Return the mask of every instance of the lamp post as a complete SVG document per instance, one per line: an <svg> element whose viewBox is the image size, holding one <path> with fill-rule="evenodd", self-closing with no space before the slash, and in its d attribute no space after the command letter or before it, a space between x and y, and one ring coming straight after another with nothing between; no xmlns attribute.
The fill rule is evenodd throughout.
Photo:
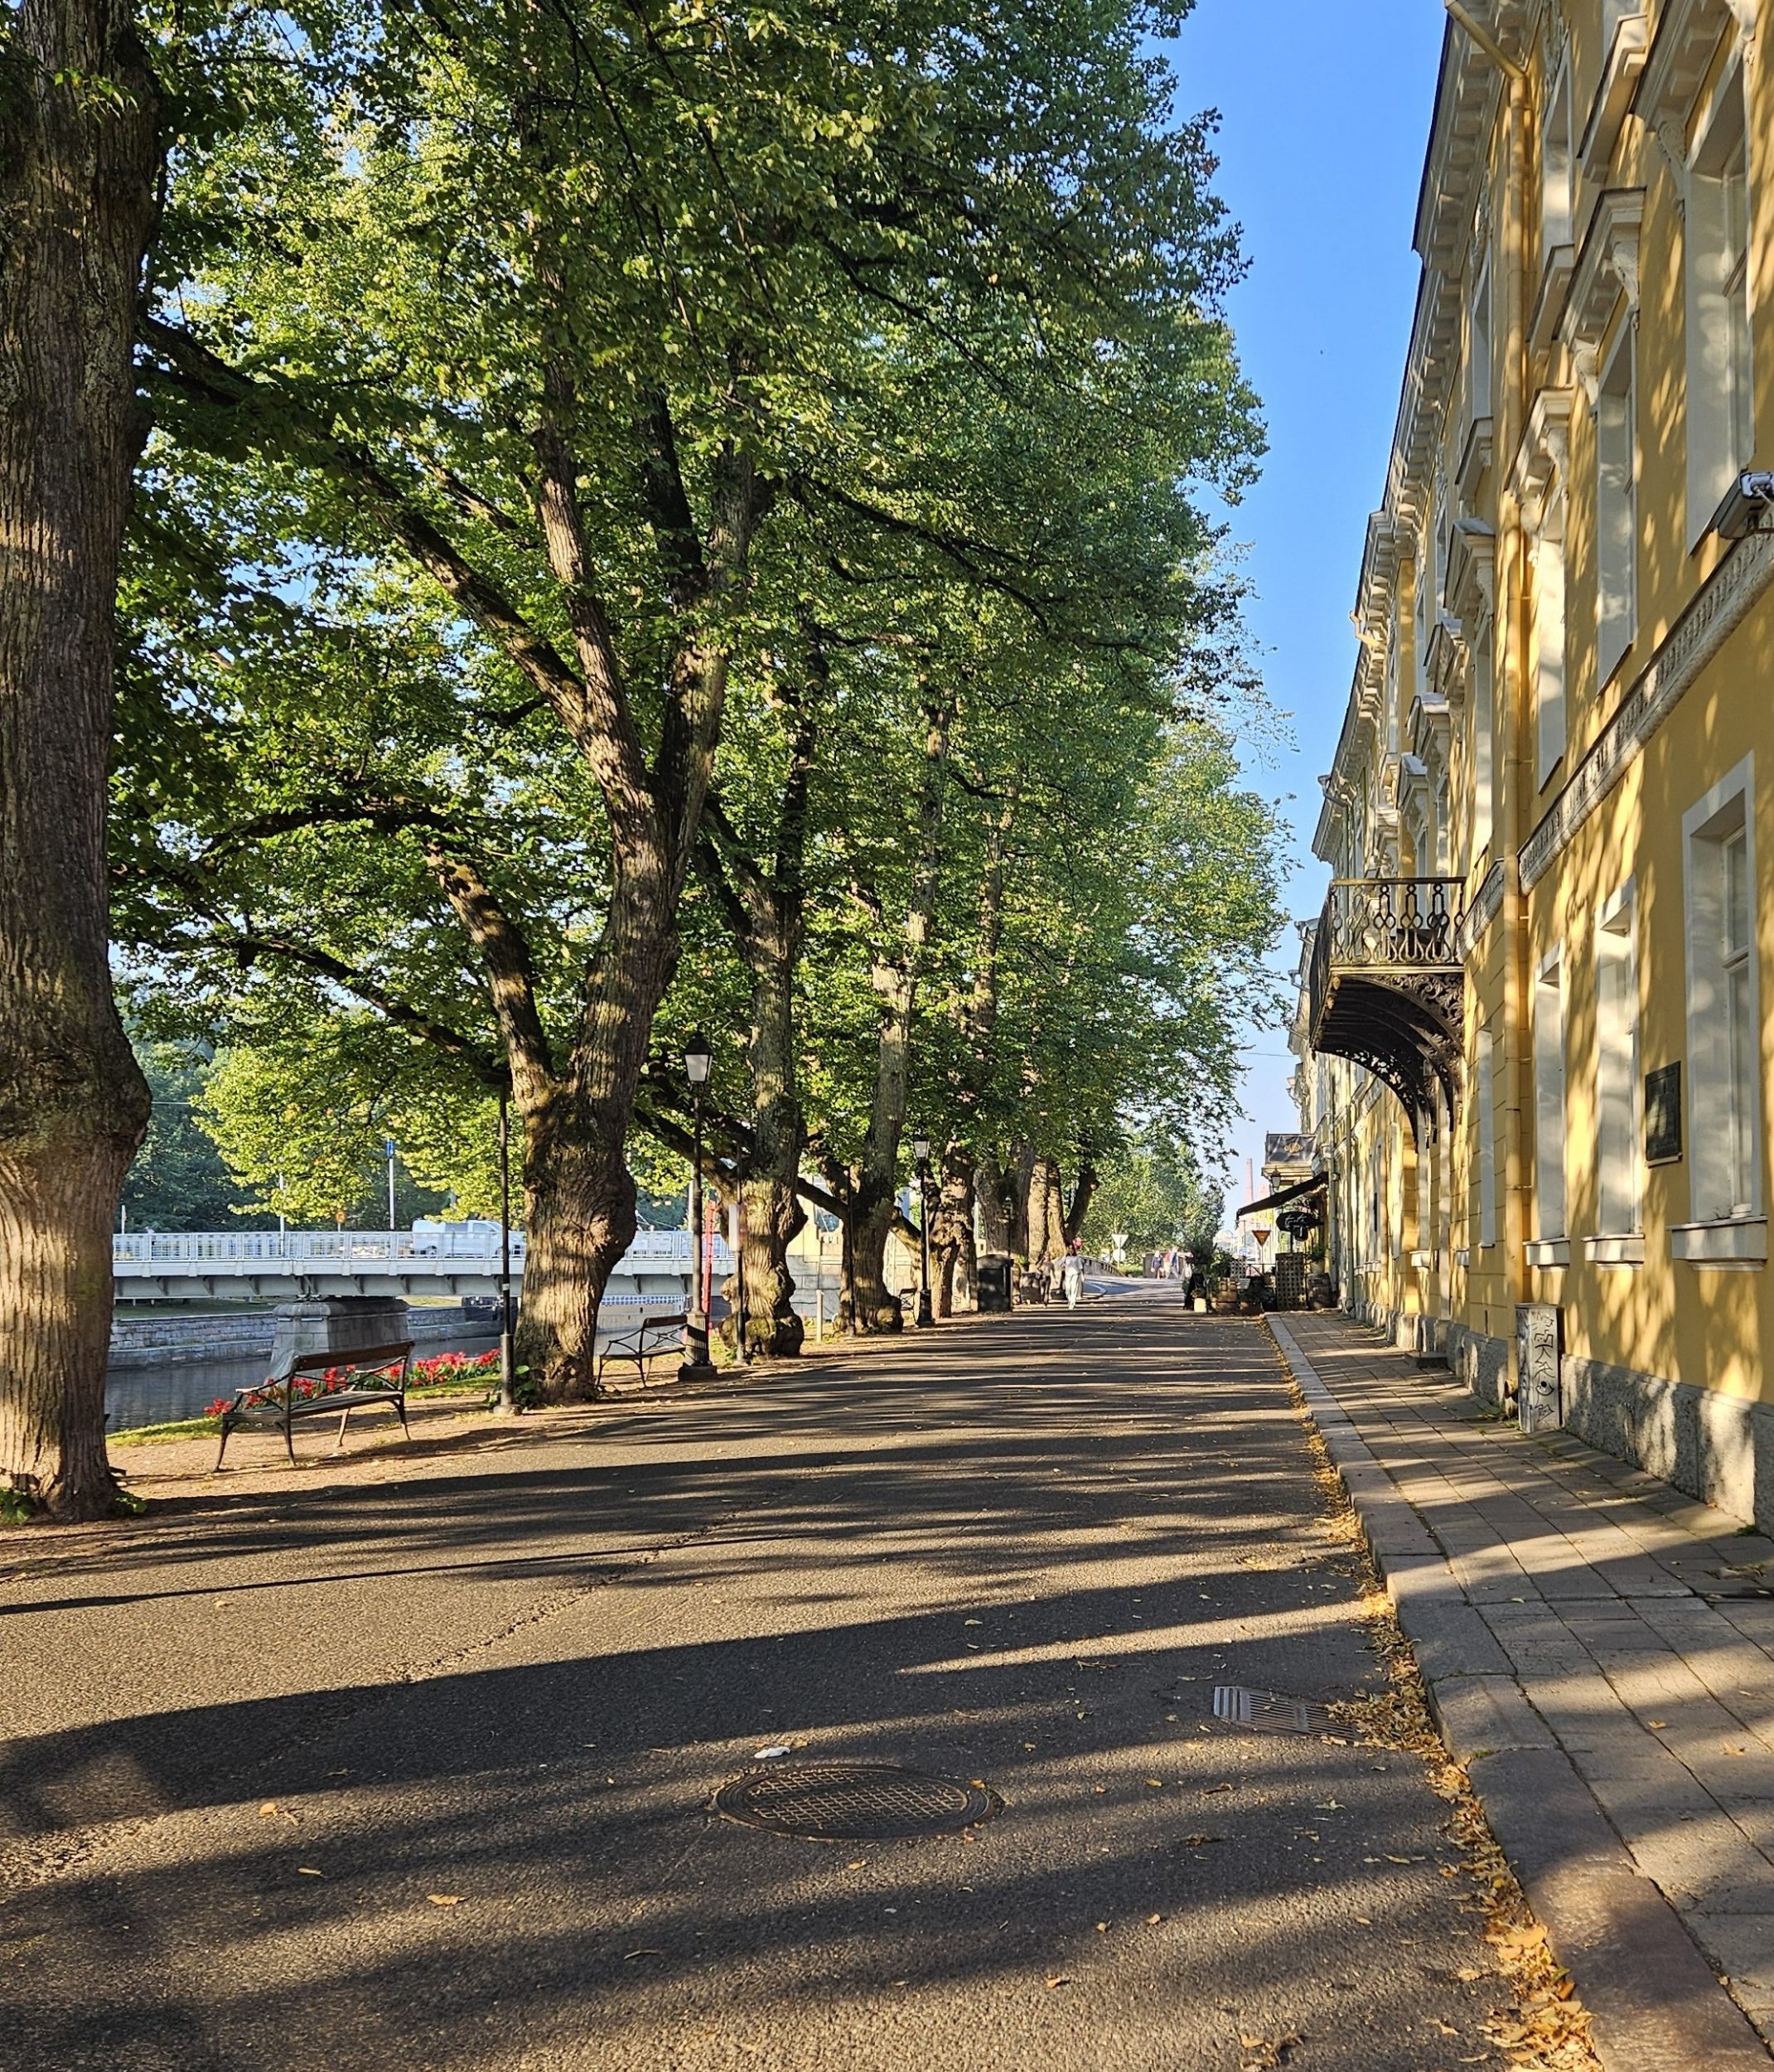
<svg viewBox="0 0 1774 2072"><path fill-rule="evenodd" d="M918 1329L933 1327L934 1315L931 1283L931 1278L929 1195L929 1162L931 1146L929 1135L921 1130L914 1133L911 1147L919 1179L921 1216L921 1276L916 1319Z"/></svg>
<svg viewBox="0 0 1774 2072"><path fill-rule="evenodd" d="M704 1380L714 1372L709 1356L707 1304L703 1267L703 1200L702 1182L702 1121L703 1090L712 1067L712 1051L706 1038L698 1032L686 1038L683 1054L686 1079L691 1092L693 1111L693 1159L689 1187L689 1206L692 1242L690 1299L686 1318L684 1359L679 1368L679 1379Z"/></svg>
<svg viewBox="0 0 1774 2072"><path fill-rule="evenodd" d="M513 1312L510 1285L510 1215L509 1094L503 1087L499 1095L498 1135L500 1193L500 1391L496 1412L502 1416L515 1416Z"/></svg>

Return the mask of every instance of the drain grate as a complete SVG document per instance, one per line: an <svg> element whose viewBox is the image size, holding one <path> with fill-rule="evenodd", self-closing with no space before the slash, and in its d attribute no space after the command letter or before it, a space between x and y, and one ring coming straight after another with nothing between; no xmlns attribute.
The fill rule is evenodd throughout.
<svg viewBox="0 0 1774 2072"><path fill-rule="evenodd" d="M1002 1800L981 1784L945 1778L889 1765L775 1764L733 1779L714 1794L713 1809L739 1823L803 1838L831 1840L884 1840L958 1832L1002 1811Z"/></svg>
<svg viewBox="0 0 1774 2072"><path fill-rule="evenodd" d="M1317 1736L1332 1731L1336 1722L1330 1707L1324 1702L1237 1686L1215 1687L1212 1708L1216 1719L1258 1732Z"/></svg>

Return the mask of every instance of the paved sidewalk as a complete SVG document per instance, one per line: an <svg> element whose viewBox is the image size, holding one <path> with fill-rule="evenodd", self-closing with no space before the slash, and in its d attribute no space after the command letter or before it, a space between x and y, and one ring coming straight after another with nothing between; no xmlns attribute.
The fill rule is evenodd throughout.
<svg viewBox="0 0 1774 2072"><path fill-rule="evenodd" d="M1424 1671L1445 1738L1468 1769L1493 1828L1597 2018L1597 2043L1609 2068L1765 2066L1768 2058L1735 2009L1774 2042L1774 1597L1757 1595L1774 1545L1721 1513L1561 1433L1535 1439L1489 1416L1450 1377L1426 1372L1346 1319L1298 1315L1271 1323L1346 1486Z"/></svg>

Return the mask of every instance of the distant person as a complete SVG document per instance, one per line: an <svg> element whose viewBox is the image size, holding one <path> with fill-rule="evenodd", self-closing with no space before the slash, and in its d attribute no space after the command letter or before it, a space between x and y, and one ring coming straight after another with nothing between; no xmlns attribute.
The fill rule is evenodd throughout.
<svg viewBox="0 0 1774 2072"><path fill-rule="evenodd" d="M1068 1309L1076 1310L1081 1295L1083 1271L1083 1262L1076 1242L1061 1262L1060 1276L1062 1290Z"/></svg>

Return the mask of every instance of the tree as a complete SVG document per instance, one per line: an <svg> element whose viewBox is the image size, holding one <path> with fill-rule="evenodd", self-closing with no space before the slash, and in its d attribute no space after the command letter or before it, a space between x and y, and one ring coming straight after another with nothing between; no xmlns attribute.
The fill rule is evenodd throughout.
<svg viewBox="0 0 1774 2072"><path fill-rule="evenodd" d="M130 478L143 429L130 362L143 258L154 220L161 149L159 93L130 9L119 0L22 0L0 17L0 532L7 560L0 590L0 1483L65 1518L99 1516L118 1493L104 1447L103 1389L112 1309L111 1232L122 1179L147 1121L149 1097L114 1007L107 964L105 780L111 746L115 588Z"/></svg>
<svg viewBox="0 0 1774 2072"><path fill-rule="evenodd" d="M734 687L805 617L805 573L905 553L1040 616L1076 612L1084 525L1047 552L1049 501L1081 450L1143 442L1233 482L1254 436L1216 303L1235 254L1206 186L1203 131L1167 125L1163 75L1141 53L1136 10L1069 5L1011 13L989 44L953 6L668 11L649 21L594 7L379 17L288 80L284 99L185 181L179 269L147 334L161 433L150 462L167 524L145 529L137 659L148 707L180 706L186 729L136 729L131 781L167 803L176 766L198 780L118 859L141 947L170 961L275 970L328 1015L361 1004L447 1060L459 1084L509 1085L523 1130L528 1259L522 1353L548 1395L590 1392L597 1300L635 1223L626 1140L659 1005L679 961L680 907ZM1114 551L1155 519L1138 567L1176 581L1177 478L1159 472L1095 549L1103 638L1124 594ZM263 763L266 716L301 752L283 775ZM294 712L278 672L329 694L318 714ZM869 1168L875 1193L898 1126L886 1118ZM180 595L175 573L195 553L203 581ZM481 754L509 774L503 790L478 781Z"/></svg>
<svg viewBox="0 0 1774 2072"><path fill-rule="evenodd" d="M125 1181L121 1203L131 1227L173 1232L264 1227L273 1220L268 1213L239 1208L240 1190L201 1124L200 1104L210 1064L201 1048L186 1043L162 1042L138 1034L133 1044L151 1091L152 1110L149 1127Z"/></svg>

